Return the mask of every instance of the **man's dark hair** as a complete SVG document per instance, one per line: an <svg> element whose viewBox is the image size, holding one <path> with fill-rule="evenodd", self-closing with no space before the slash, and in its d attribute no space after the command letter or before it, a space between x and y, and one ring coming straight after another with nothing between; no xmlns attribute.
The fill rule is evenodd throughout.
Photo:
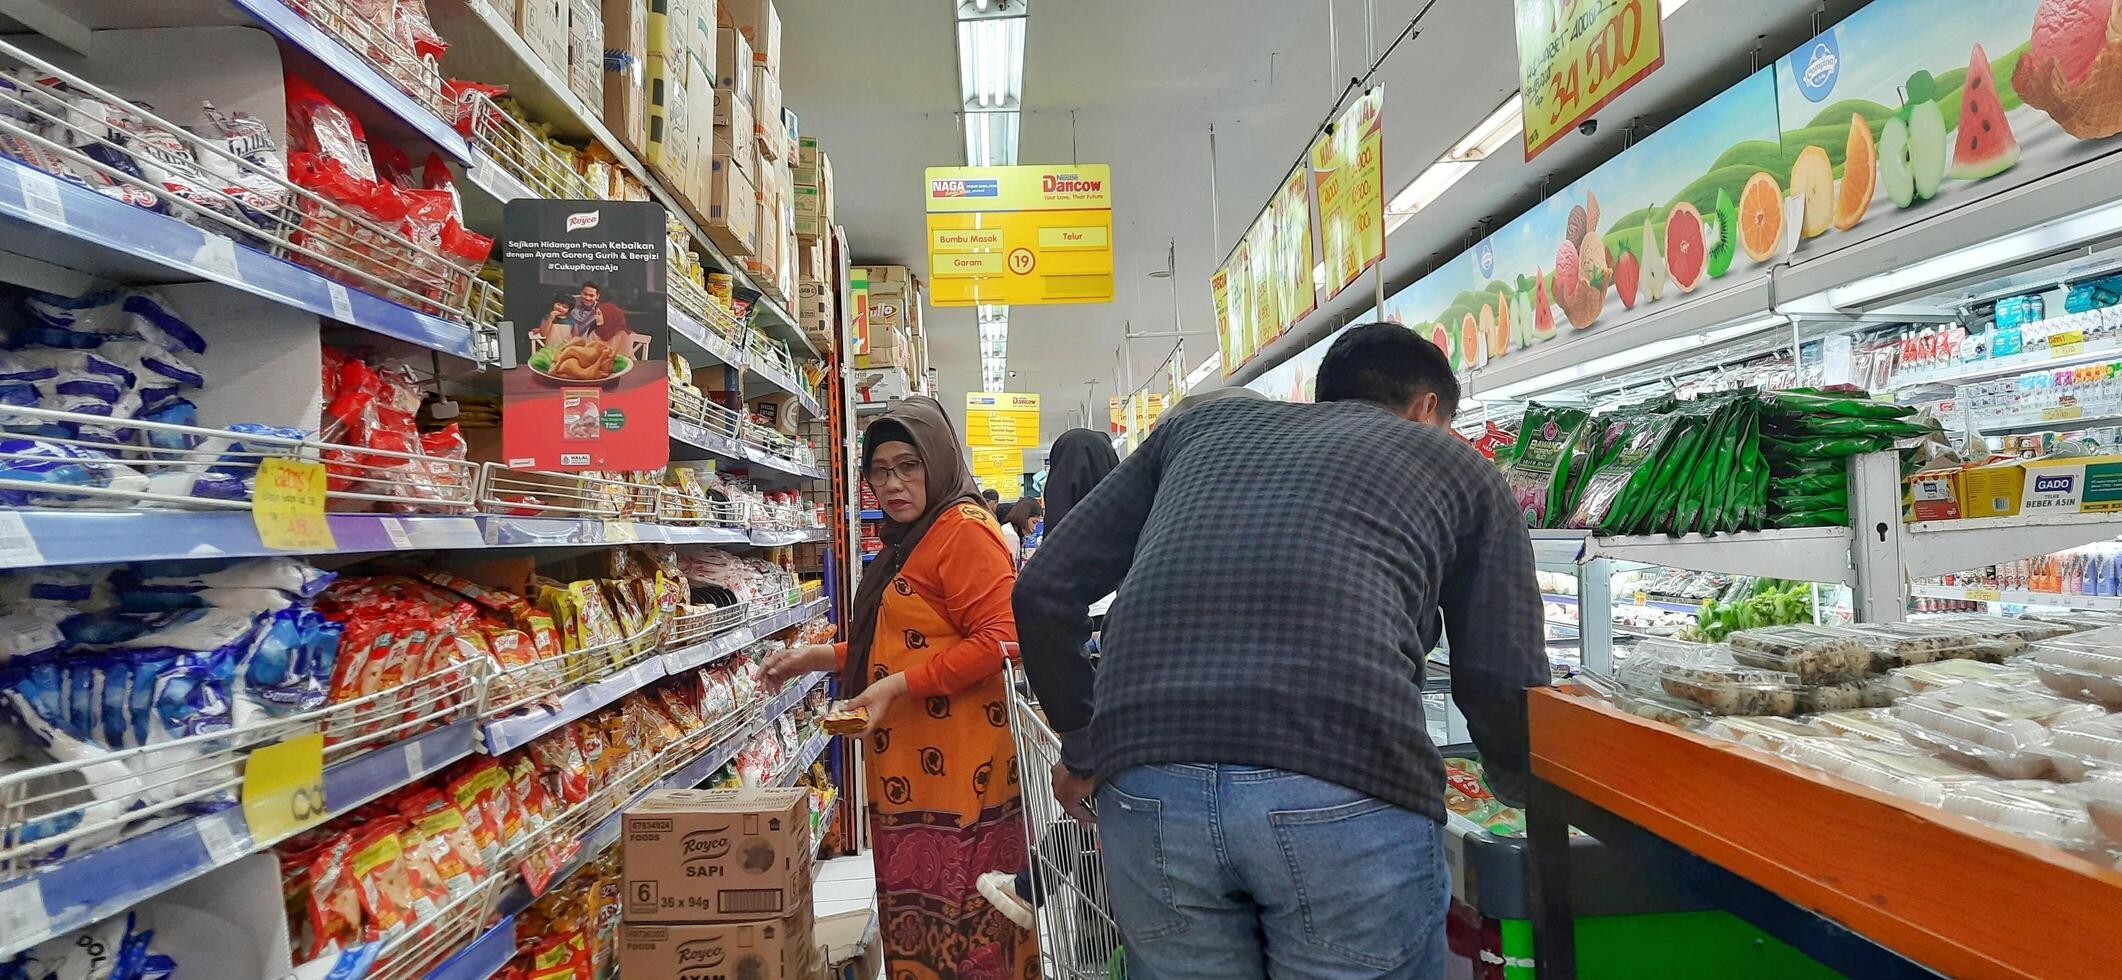
<svg viewBox="0 0 2122 980"><path fill-rule="evenodd" d="M1438 396L1439 408L1448 418L1456 411L1459 399L1459 387L1446 355L1435 345L1399 324L1376 322L1353 326L1334 341L1323 359L1316 378L1316 401L1323 402L1351 400L1369 401L1399 411L1424 394L1433 392Z"/></svg>
<svg viewBox="0 0 2122 980"><path fill-rule="evenodd" d="M983 498L991 504L999 503L1000 497L999 492L993 489L988 489L983 492Z"/></svg>
<svg viewBox="0 0 2122 980"><path fill-rule="evenodd" d="M602 289L600 284L594 281L585 281L580 288L585 289L596 290L601 297Z"/></svg>

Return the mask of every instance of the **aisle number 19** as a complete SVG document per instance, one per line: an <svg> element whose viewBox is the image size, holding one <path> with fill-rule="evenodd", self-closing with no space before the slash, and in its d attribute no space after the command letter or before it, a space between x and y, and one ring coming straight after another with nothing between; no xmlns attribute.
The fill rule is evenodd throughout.
<svg viewBox="0 0 2122 980"><path fill-rule="evenodd" d="M1521 75L1527 95L1523 110L1524 136L1528 160L1662 64L1662 26L1654 0L1517 0L1517 23Z"/></svg>

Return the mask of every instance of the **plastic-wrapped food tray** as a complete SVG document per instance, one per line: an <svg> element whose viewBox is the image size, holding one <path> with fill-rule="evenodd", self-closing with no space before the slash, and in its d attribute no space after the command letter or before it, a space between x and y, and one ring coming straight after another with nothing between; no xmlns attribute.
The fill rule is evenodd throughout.
<svg viewBox="0 0 2122 980"><path fill-rule="evenodd" d="M1988 781L1978 780L1953 782L1944 786L1939 806L1946 811L1966 816L1992 827L2030 838L2060 849L2076 852L2103 850L2107 845L2091 816L2086 802L2059 784L2035 780Z"/></svg>
<svg viewBox="0 0 2122 980"><path fill-rule="evenodd" d="M2014 664L2030 670L2049 688L2063 695L2111 706L2122 706L2122 629L2109 628L2035 643L2023 656L2014 659Z"/></svg>
<svg viewBox="0 0 2122 980"><path fill-rule="evenodd" d="M1706 718L1708 714L1698 705L1659 693L1623 690L1614 693L1614 705L1621 710L1636 716L1683 728L1692 727Z"/></svg>
<svg viewBox="0 0 2122 980"><path fill-rule="evenodd" d="M1989 682L1974 682L1937 690L1901 700L1893 709L1894 722L1912 744L1977 764L2006 779L2032 779L2050 772L2058 760L2049 747L2053 727L2104 716L2104 710L2037 688L2010 687Z"/></svg>
<svg viewBox="0 0 2122 980"><path fill-rule="evenodd" d="M2063 789L2085 804L2090 819L2096 828L2111 841L2122 844L2122 770L2098 770L2092 772L2082 781L2068 785Z"/></svg>
<svg viewBox="0 0 2122 980"><path fill-rule="evenodd" d="M1973 614L1940 616L1922 621L1921 625L1935 625L1965 630L1991 638L2016 639L2031 643L2066 635L2077 631L2073 626L2031 619Z"/></svg>
<svg viewBox="0 0 2122 980"><path fill-rule="evenodd" d="M1868 708L1854 710L1823 712L1811 716L1811 722L1830 733L1869 741L1905 745L1900 732L1890 724L1890 715L1885 709Z"/></svg>
<svg viewBox="0 0 2122 980"><path fill-rule="evenodd" d="M1741 665L1796 674L1801 683L1810 685L1833 684L1854 679L1865 673L1871 659L1870 652L1860 638L1851 632L1829 628L1799 625L1751 629L1734 632L1727 638L1733 659Z"/></svg>
<svg viewBox="0 0 2122 980"><path fill-rule="evenodd" d="M1884 708L1892 703L1895 695L1883 677L1875 676L1841 683L1807 686L1799 689L1797 698L1799 711L1807 714L1868 708Z"/></svg>
<svg viewBox="0 0 2122 980"><path fill-rule="evenodd" d="M2058 725L2053 731L2050 744L2053 749L2093 765L2122 768L2122 715L2111 714Z"/></svg>
<svg viewBox="0 0 2122 980"><path fill-rule="evenodd" d="M1898 668L1886 674L1886 683L1895 697L1905 697L1971 682L1992 681L2020 687L2032 676L2028 671L2016 667L1992 664L1977 660L1944 660Z"/></svg>
<svg viewBox="0 0 2122 980"><path fill-rule="evenodd" d="M1783 754L1795 762L1835 774L1888 794L1934 806L1942 800L1946 785L1981 779L1978 774L1959 768L1906 745L1839 739L1792 739L1783 747Z"/></svg>
<svg viewBox="0 0 2122 980"><path fill-rule="evenodd" d="M1706 721L1699 730L1703 734L1770 751L1778 751L1792 739L1831 737L1834 733L1824 727L1801 720L1772 717L1721 717Z"/></svg>
<svg viewBox="0 0 2122 980"><path fill-rule="evenodd" d="M1792 673L1742 666L1731 659L1729 647L1653 639L1637 645L1616 674L1623 688L1640 693L1659 692L1697 705L1711 715L1788 715L1796 712L1798 678Z"/></svg>

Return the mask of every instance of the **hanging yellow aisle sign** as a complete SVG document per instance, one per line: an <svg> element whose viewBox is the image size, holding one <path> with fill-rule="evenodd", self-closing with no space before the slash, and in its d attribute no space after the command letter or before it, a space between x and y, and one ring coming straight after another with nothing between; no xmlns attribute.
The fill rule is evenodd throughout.
<svg viewBox="0 0 2122 980"><path fill-rule="evenodd" d="M1652 0L1515 0L1516 34L1523 96L1523 143L1528 161L1663 64L1661 4Z"/></svg>
<svg viewBox="0 0 2122 980"><path fill-rule="evenodd" d="M1110 173L1107 164L926 169L925 183L931 303L938 306L1019 305L1111 302L1114 294Z"/></svg>
<svg viewBox="0 0 2122 980"><path fill-rule="evenodd" d="M966 443L973 450L1008 448L1020 450L1037 446L1039 442L1040 402L1037 394L995 393L991 392L973 393L966 394Z"/></svg>
<svg viewBox="0 0 2122 980"><path fill-rule="evenodd" d="M1382 85L1365 94L1344 112L1331 132L1321 135L1311 149L1310 162L1318 207L1321 257L1326 270L1326 292L1330 299L1383 258L1385 246L1382 183Z"/></svg>
<svg viewBox="0 0 2122 980"><path fill-rule="evenodd" d="M1280 297L1282 328L1278 333L1285 332L1311 313L1317 306L1311 199L1307 174L1303 166L1293 169L1281 190L1271 202L1271 213L1277 226L1275 265Z"/></svg>

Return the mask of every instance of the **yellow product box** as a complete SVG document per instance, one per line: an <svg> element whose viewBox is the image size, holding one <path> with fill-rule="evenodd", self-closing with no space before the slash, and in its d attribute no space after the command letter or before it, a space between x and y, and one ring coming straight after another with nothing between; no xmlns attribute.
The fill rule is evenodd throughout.
<svg viewBox="0 0 2122 980"><path fill-rule="evenodd" d="M694 0L648 0L648 54L663 58L680 67L690 56L686 41L691 35L694 18ZM681 67L676 72L681 78L683 73Z"/></svg>
<svg viewBox="0 0 2122 980"><path fill-rule="evenodd" d="M687 167L695 165L696 140L690 135L691 111L687 97L682 69L683 63L652 54L647 58L648 98L648 136L645 156L648 164L673 183L681 183Z"/></svg>
<svg viewBox="0 0 2122 980"><path fill-rule="evenodd" d="M2029 516L2057 514L2104 513L2122 512L2122 455L2079 457L2054 457L2021 463L2025 476L2020 497L2020 512Z"/></svg>
<svg viewBox="0 0 2122 980"><path fill-rule="evenodd" d="M2122 512L2122 455L2082 457L2054 457L1915 474L1907 479L1909 515L1919 521L2089 513Z"/></svg>

